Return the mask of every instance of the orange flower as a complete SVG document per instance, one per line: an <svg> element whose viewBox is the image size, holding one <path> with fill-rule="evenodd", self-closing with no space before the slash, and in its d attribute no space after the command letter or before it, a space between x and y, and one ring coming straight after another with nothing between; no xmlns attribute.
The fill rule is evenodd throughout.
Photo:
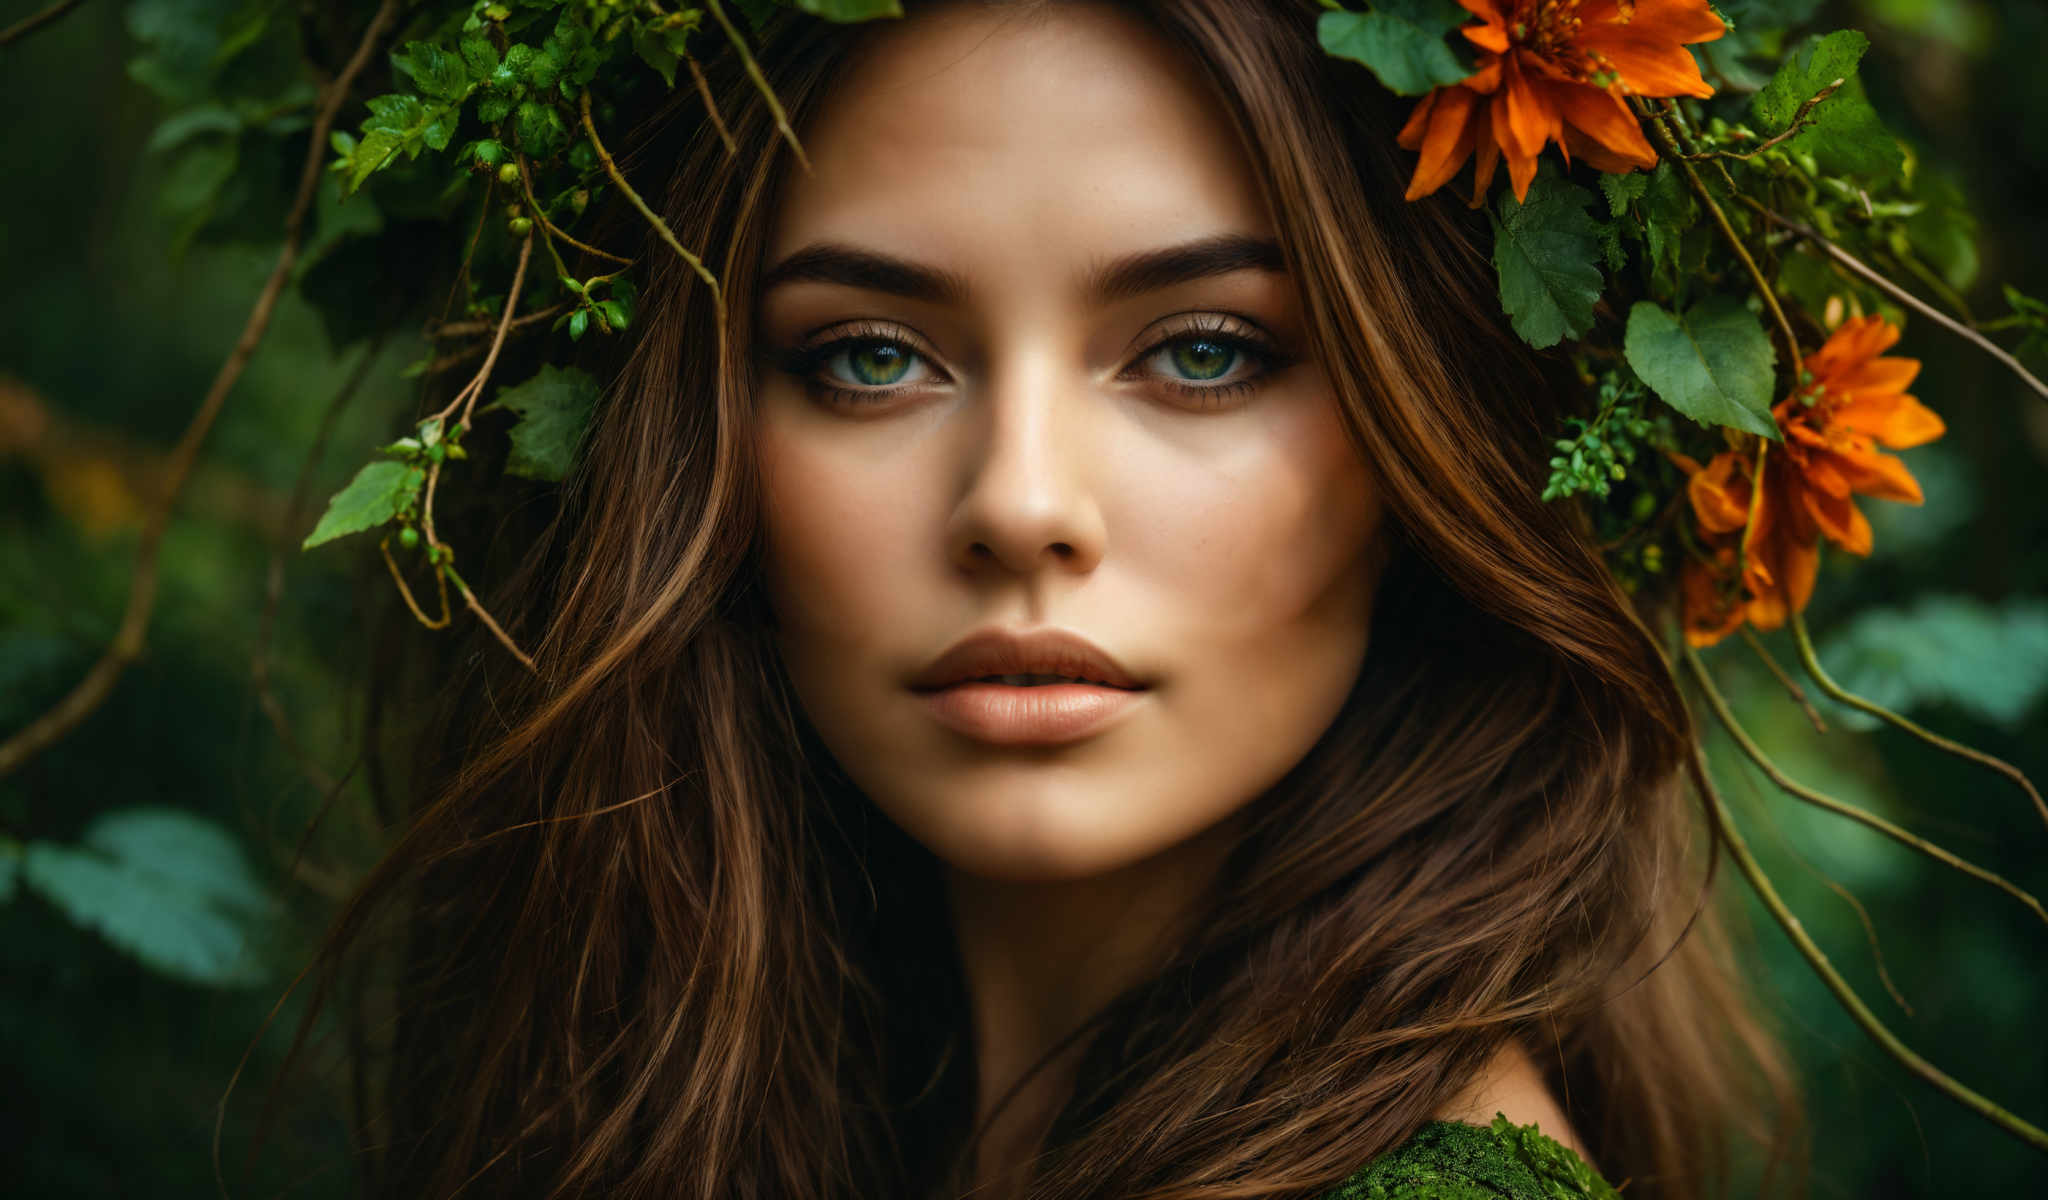
<svg viewBox="0 0 2048 1200"><path fill-rule="evenodd" d="M1877 449L1919 446L1946 432L1942 420L1905 391L1920 369L1918 360L1880 355L1900 337L1898 327L1871 315L1846 321L1819 350L1805 357L1806 381L1772 409L1784 441L1766 451L1762 495L1751 522L1755 456L1730 449L1703 467L1681 456L1695 522L1713 559L1688 562L1682 586L1687 637L1695 645L1710 645L1747 620L1758 629L1773 630L1806 606L1812 592L1822 537L1851 553L1866 556L1872 548L1871 525L1851 498L1858 494L1919 504L1922 490L1900 460ZM1747 529L1747 555L1738 554ZM1738 581L1735 568L1739 558L1745 566Z"/></svg>
<svg viewBox="0 0 2048 1200"><path fill-rule="evenodd" d="M1624 97L1712 96L1685 44L1720 38L1726 29L1705 0L1458 0L1479 19L1460 30L1479 50L1474 74L1456 84L1434 89L1420 101L1396 139L1402 147L1422 152L1405 197L1411 201L1441 188L1476 150L1474 206L1481 204L1499 157L1505 155L1517 200L1523 200L1536 171L1536 156L1550 140L1559 143L1568 164L1575 152L1601 171L1621 173L1659 161Z"/></svg>

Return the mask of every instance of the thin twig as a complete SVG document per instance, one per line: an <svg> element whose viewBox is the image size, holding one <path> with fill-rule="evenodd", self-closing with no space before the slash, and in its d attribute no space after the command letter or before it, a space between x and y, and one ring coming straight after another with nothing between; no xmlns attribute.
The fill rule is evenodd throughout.
<svg viewBox="0 0 2048 1200"><path fill-rule="evenodd" d="M563 230L548 218L533 191L528 163L523 155L518 158L516 165L520 174L523 194L532 217L550 235L589 255L615 263L630 266L633 260L603 250L577 239ZM560 273L567 275L567 270L563 266Z"/></svg>
<svg viewBox="0 0 2048 1200"><path fill-rule="evenodd" d="M1722 150L1700 153L1692 153L1682 156L1695 161L1720 158L1747 160L1797 135L1814 107L1829 97L1846 82L1844 78L1837 78L1804 102L1796 112L1786 129L1745 152L1737 152Z"/></svg>
<svg viewBox="0 0 2048 1200"><path fill-rule="evenodd" d="M2048 385L2030 372L2011 355L1976 330L1950 317L1863 262L1809 225L1778 213L1750 197L1741 196L1743 202L1768 220L1814 243L1836 261L1907 307L1970 342L2005 366L2044 399L2048 399Z"/></svg>
<svg viewBox="0 0 2048 1200"><path fill-rule="evenodd" d="M428 330L426 336L433 340L444 340L459 337L471 337L496 333L503 318L494 318L487 320L473 320L443 324ZM561 303L517 317L506 325L507 330L519 330L550 319L569 309L569 304Z"/></svg>
<svg viewBox="0 0 2048 1200"><path fill-rule="evenodd" d="M523 651L477 599L467 583L456 573L451 565L444 564L439 570L453 581L466 604L494 637L531 673L538 674L538 669L533 659Z"/></svg>
<svg viewBox="0 0 2048 1200"><path fill-rule="evenodd" d="M1706 806L1717 833L1755 894L1806 962L1848 1014L1881 1049L1917 1077L1973 1113L1989 1121L2036 1149L2048 1151L2048 1132L2016 1116L1983 1095L1968 1088L1910 1049L1879 1019L1830 962L1780 896L1742 838L1723 799L1709 777L1703 748L1695 744L1687 769L1707 802Z"/></svg>
<svg viewBox="0 0 2048 1200"><path fill-rule="evenodd" d="M684 61L705 107L708 117L723 143L729 156L737 153L736 141L723 119L706 79L694 58L685 57Z"/></svg>
<svg viewBox="0 0 2048 1200"><path fill-rule="evenodd" d="M84 0L56 0L58 1L0 31L0 47L8 46L66 15Z"/></svg>
<svg viewBox="0 0 2048 1200"><path fill-rule="evenodd" d="M304 224L321 179L332 121L396 11L397 0L383 0L345 67L330 86L315 117L296 197L285 222L283 245L239 337L170 456L163 487L138 545L128 601L115 638L82 680L52 708L0 744L0 778L8 774L71 731L102 704L128 665L141 655L156 597L160 549L177 499L198 458L199 452L227 397L264 336L277 301L297 259Z"/></svg>
<svg viewBox="0 0 2048 1200"><path fill-rule="evenodd" d="M1712 215L1724 239L1734 251L1750 276L1760 297L1772 314L1787 346L1794 379L1805 373L1795 333L1769 281L1758 266L1722 208L1679 147L1675 134L1661 114L1653 114L1650 125L1687 178L1694 191Z"/></svg>
<svg viewBox="0 0 2048 1200"><path fill-rule="evenodd" d="M270 650L283 590L287 550L301 522L310 492L311 481L338 418L361 385L383 346L381 337L368 346L328 404L311 445L303 461L274 541L266 575L264 604L260 613L251 660L251 676L257 699L286 750L319 792L328 793L337 786L334 777L314 760L296 734L270 680Z"/></svg>
<svg viewBox="0 0 2048 1200"><path fill-rule="evenodd" d="M1843 688L1828 675L1818 658L1801 613L1795 610L1791 616L1790 623L1803 667L1824 693L1837 701L1876 717L1950 754L1974 762L2010 779L2028 794L2044 823L2048 823L2048 805L2026 774L2004 760L1934 733L1901 715Z"/></svg>
<svg viewBox="0 0 2048 1200"><path fill-rule="evenodd" d="M593 120L588 91L582 94L581 118L587 137L610 178L653 230L711 289L715 304L722 317L724 304L719 282L697 255L683 247L665 221L653 211L631 186L600 139Z"/></svg>
<svg viewBox="0 0 2048 1200"><path fill-rule="evenodd" d="M448 603L445 581L437 567L435 574L438 589L441 614L438 619L429 618L418 603L389 550L389 535L379 542L380 553L407 607L420 624L431 630L443 629L451 623L452 616Z"/></svg>
<svg viewBox="0 0 2048 1200"><path fill-rule="evenodd" d="M741 34L725 13L718 0L705 0L706 5L725 32L739 57L746 72L766 103L780 132L791 148L806 174L811 172L811 165L779 99L764 75ZM588 100L585 92L586 114Z"/></svg>
<svg viewBox="0 0 2048 1200"><path fill-rule="evenodd" d="M1865 809L1822 793L1791 779L1761 749L1735 719L1734 714L1712 680L1696 650L1688 645L1683 651L1688 666L1714 715L1738 746L1780 789L1796 798L1867 827L1916 852L1992 886L2021 902L2043 923L2048 925L2048 913L2036 897L1995 873L1977 865Z"/></svg>
<svg viewBox="0 0 2048 1200"><path fill-rule="evenodd" d="M1822 716L1809 700L1803 688L1778 663L1748 625L1744 623L1739 632L1751 650L1803 711L1817 733L1826 734L1828 730Z"/></svg>
<svg viewBox="0 0 2048 1200"><path fill-rule="evenodd" d="M533 236L530 232L522 242L514 274L489 351L478 371L450 403L430 419L444 421L460 407L463 411L458 423L466 427L476 399L485 387L506 339L522 288L533 245Z"/></svg>

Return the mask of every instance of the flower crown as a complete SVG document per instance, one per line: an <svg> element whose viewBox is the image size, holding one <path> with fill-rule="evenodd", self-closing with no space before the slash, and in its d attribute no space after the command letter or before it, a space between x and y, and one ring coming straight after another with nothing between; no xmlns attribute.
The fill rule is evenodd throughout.
<svg viewBox="0 0 2048 1200"><path fill-rule="evenodd" d="M1803 707L1806 695L1752 634L1788 626L1805 672L1832 699L2011 779L2048 821L2039 791L2010 764L1942 738L1836 683L1821 666L1803 621L1824 543L1865 556L1874 536L1858 497L1919 504L1922 489L1894 451L1940 438L1944 422L1909 392L1920 363L1891 354L1907 315L1976 344L2046 397L2048 389L1981 332L1891 278L1905 273L1953 309L1978 267L1969 214L1881 123L1856 77L1867 39L1848 30L1792 41L1765 0L1352 0L1324 0L1317 33L1324 51L1363 66L1358 83L1416 99L1396 141L1416 155L1407 200L1433 195L1471 165L1470 206L1487 208L1502 308L1513 330L1532 347L1566 354L1586 389L1586 404L1557 431L1543 499L1583 507L1621 587L1677 586L1683 668L1736 745L1790 795L1852 820L2008 894L2048 921L2032 895L1883 818L1790 780L1736 721L1697 651L1738 632ZM622 109L677 90L695 91L720 137L733 144L692 52L706 38L735 52L796 153L798 139L753 56L749 34L784 7L835 22L901 16L897 0L730 0L572 0L435 0L411 6L400 32L397 0L383 0L343 66L322 70L306 170L287 221L285 246L238 346L186 435L194 453L295 270L312 289L349 237L377 237L385 211L459 225L463 314L430 330L440 350L411 371L466 379L447 404L384 448L332 497L304 547L371 530L405 604L429 628L451 624L454 596L529 670L534 663L480 602L434 523L444 473L482 413L509 411L507 472L557 482L569 471L599 388L586 372L553 364L510 384L494 374L512 336L613 336L635 321L635 260L595 243L586 212L601 192L624 201L718 298L719 281L633 188L607 148ZM1965 1087L1899 1043L1790 915L1697 759L1693 770L1721 843L1809 965L1877 1043L1929 1084L2028 1144L2048 1151L2048 1133ZM152 591L138 586L118 645L70 699L0 747L0 774L59 737L92 709L138 644ZM305 106L266 113L199 106L167 119L151 146L171 151L226 121L252 128ZM396 33L395 90L369 98L356 133L333 127L380 47ZM2048 348L2048 305L2005 288L2011 314L1995 323ZM240 26L215 32L215 69L263 37ZM303 228L317 197L321 232L300 261ZM408 583L401 557L434 585L431 605ZM329 204L367 189L378 203L352 209ZM161 522L147 536L139 578L149 573ZM192 461L182 448L164 513ZM579 276L570 260L604 266Z"/></svg>

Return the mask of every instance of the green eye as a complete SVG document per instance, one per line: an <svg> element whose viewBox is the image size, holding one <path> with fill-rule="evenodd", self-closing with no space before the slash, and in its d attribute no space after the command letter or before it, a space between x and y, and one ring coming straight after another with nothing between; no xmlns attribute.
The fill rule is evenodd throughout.
<svg viewBox="0 0 2048 1200"><path fill-rule="evenodd" d="M855 344L844 352L851 379L864 386L885 386L898 382L907 374L916 354L905 347L888 342L868 341Z"/></svg>
<svg viewBox="0 0 2048 1200"><path fill-rule="evenodd" d="M1199 338L1181 342L1170 348L1169 353L1173 366L1189 380L1207 381L1217 379L1228 373L1240 357L1238 348L1225 341L1209 338Z"/></svg>

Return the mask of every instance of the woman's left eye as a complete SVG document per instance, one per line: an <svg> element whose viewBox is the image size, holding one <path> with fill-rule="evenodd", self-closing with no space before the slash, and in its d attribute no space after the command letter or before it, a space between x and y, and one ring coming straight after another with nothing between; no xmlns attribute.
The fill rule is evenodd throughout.
<svg viewBox="0 0 2048 1200"><path fill-rule="evenodd" d="M850 385L860 388L883 388L908 382L917 382L930 373L922 355L905 343L889 339L865 337L847 339L823 348L817 359L817 366L833 384ZM919 367L925 368L922 374L912 376Z"/></svg>
<svg viewBox="0 0 2048 1200"><path fill-rule="evenodd" d="M1174 390L1215 402L1250 389L1261 379L1285 363L1278 352L1262 342L1240 333L1204 328L1177 333L1160 342L1142 355L1132 372L1157 378Z"/></svg>

